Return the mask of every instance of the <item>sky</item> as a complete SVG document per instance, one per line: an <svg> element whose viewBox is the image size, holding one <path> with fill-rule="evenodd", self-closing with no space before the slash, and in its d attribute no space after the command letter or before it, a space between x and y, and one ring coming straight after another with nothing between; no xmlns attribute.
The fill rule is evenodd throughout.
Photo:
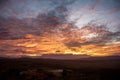
<svg viewBox="0 0 120 80"><path fill-rule="evenodd" d="M65 54L84 55L82 54L93 56L103 56L116 55L120 55L120 5L120 1L118 0L0 0L0 56L8 57L12 57L33 56L40 56L44 54Z"/></svg>

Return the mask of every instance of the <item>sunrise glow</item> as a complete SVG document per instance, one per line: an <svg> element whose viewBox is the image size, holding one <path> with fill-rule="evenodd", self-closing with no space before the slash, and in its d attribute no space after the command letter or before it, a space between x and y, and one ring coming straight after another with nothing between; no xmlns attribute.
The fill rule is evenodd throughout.
<svg viewBox="0 0 120 80"><path fill-rule="evenodd" d="M119 14L120 14L119 4L113 0L109 1L102 0L94 1L88 0L85 4L86 0L61 0L63 1L55 0L29 0L18 0L14 1L12 0L8 0L8 2L2 3L1 2L0 9L0 56L22 57L23 56L40 56L44 54L65 54L82 55L84 54L92 56L103 56L116 55L120 55L120 18Z"/></svg>

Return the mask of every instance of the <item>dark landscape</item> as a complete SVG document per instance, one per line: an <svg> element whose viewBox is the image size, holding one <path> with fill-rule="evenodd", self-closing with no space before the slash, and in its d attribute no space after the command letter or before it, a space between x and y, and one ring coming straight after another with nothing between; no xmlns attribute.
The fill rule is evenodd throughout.
<svg viewBox="0 0 120 80"><path fill-rule="evenodd" d="M0 80L120 80L120 57L118 56L113 56L109 57L95 57L79 59L70 60L62 59L48 59L30 58L0 58Z"/></svg>

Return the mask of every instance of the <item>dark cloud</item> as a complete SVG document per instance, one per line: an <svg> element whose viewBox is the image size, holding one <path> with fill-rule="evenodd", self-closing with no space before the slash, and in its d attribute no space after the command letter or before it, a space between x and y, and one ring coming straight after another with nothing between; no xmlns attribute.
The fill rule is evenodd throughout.
<svg viewBox="0 0 120 80"><path fill-rule="evenodd" d="M120 7L120 0L113 0L116 4L117 7Z"/></svg>
<svg viewBox="0 0 120 80"><path fill-rule="evenodd" d="M0 17L0 39L6 39L10 36L9 34L10 32L9 33L9 28L7 24L8 24L8 20L1 16Z"/></svg>
<svg viewBox="0 0 120 80"><path fill-rule="evenodd" d="M52 3L56 5L57 6L53 9L47 12L43 13L38 13L40 14L36 17L38 18L32 19L31 17L30 21L31 19L31 22L27 24L23 21L25 20L20 20L16 18L13 20L9 19L11 20L5 21L6 20L1 18L0 22L1 24L6 23L3 26L7 23L7 25L5 27L7 26L8 27L4 29L4 27L1 28L1 35L7 35L5 36L9 35L9 38L12 39L21 38L25 36L26 34L41 35L45 33L43 32L48 32L52 33L51 32L56 30L56 28L60 28L57 26L60 25L64 23L67 23L67 20L66 19L68 10L67 5L69 5L75 2L75 0L51 0ZM106 25L97 26L96 28L96 25L91 25L91 27L89 23L87 28L92 30L93 31L94 31L99 34L100 32L101 34L99 35L105 34L105 31L102 29L105 28ZM63 33L69 33L66 35L70 35L71 32L72 34L71 28L69 27L62 29ZM0 2L4 3L4 1L3 0ZM29 22L28 20L25 21ZM93 22L95 22L94 20Z"/></svg>
<svg viewBox="0 0 120 80"><path fill-rule="evenodd" d="M38 20L39 24L46 26L54 27L59 24L59 18L56 16L54 11L50 11L49 13L45 14L39 14L36 20L37 22Z"/></svg>
<svg viewBox="0 0 120 80"><path fill-rule="evenodd" d="M0 0L0 5L4 5L5 3L9 1L10 0Z"/></svg>
<svg viewBox="0 0 120 80"><path fill-rule="evenodd" d="M65 43L67 47L81 47L81 44L80 43L76 41L71 41L73 42Z"/></svg>
<svg viewBox="0 0 120 80"><path fill-rule="evenodd" d="M5 22L6 24L8 20L2 16L0 16L0 27L3 27L3 24L5 28L6 27L5 24Z"/></svg>
<svg viewBox="0 0 120 80"><path fill-rule="evenodd" d="M106 44L107 43L111 43L111 41L120 41L120 32L119 31L117 32L111 32L106 28L107 24L99 24L98 22L98 25L96 21L91 21L93 22L87 23L89 24L80 29L83 29L84 31L88 30L91 32L89 33L94 33L95 32L98 36L95 37L90 39L91 40L87 39L89 40L82 43L81 42L81 46L86 45L93 44L101 46L100 45L102 46Z"/></svg>
<svg viewBox="0 0 120 80"><path fill-rule="evenodd" d="M88 38L85 39L84 42L79 43L78 41L80 40L76 41L72 41L68 43L65 43L65 45L69 48L74 47L78 48L82 46L90 45L91 44L96 45L103 46L107 43L111 42L112 39L116 40L115 39L118 41L120 40L120 32L115 32L115 33L108 31L107 27L106 29L106 24L97 24L97 22L93 21L95 22L91 22L89 23L79 30L81 34L84 34L81 36L86 36L93 33L97 35L96 37L91 37L90 39ZM68 31L70 30L65 30ZM76 38L78 37L73 37ZM81 37L80 35L79 37ZM70 36L70 33L69 34Z"/></svg>
<svg viewBox="0 0 120 80"><path fill-rule="evenodd" d="M98 45L104 45L105 43L105 41L93 40L92 41L88 41L83 43L81 43L81 46L93 44Z"/></svg>
<svg viewBox="0 0 120 80"><path fill-rule="evenodd" d="M120 32L116 32L109 34L103 37L103 39L108 40L108 42L112 40L119 41L120 41Z"/></svg>
<svg viewBox="0 0 120 80"><path fill-rule="evenodd" d="M9 2L10 0L0 0L0 16L1 16L7 13L4 13L4 8L8 5L9 5ZM4 16L5 17L5 16ZM1 18L1 17L0 18Z"/></svg>
<svg viewBox="0 0 120 80"><path fill-rule="evenodd" d="M66 5L72 4L73 3L77 1L75 0L51 0L53 4Z"/></svg>
<svg viewBox="0 0 120 80"><path fill-rule="evenodd" d="M57 6L53 10L48 11L47 13L43 13L43 14L40 13L37 18L38 18L38 19L40 23L45 25L47 24L47 25L54 26L58 25L60 23L66 22L66 17L67 17L67 14L66 14L68 10L67 10L67 8L65 4L69 3L69 1L66 2L66 1L61 1L62 3L61 4L57 4ZM58 2L58 0L55 1L56 4ZM54 2L54 1L53 1ZM64 3L65 2L65 3Z"/></svg>
<svg viewBox="0 0 120 80"><path fill-rule="evenodd" d="M9 38L9 33L8 29L1 27L0 28L0 39L7 39L8 36Z"/></svg>
<svg viewBox="0 0 120 80"><path fill-rule="evenodd" d="M59 28L61 26L58 26L64 23L67 23L66 16L67 18L67 14L68 8L67 10L67 5L71 4L76 1L72 0L63 1L55 0L54 0L52 1L55 6L56 4L56 7L52 10L49 11L45 13L40 13L34 21L34 23L36 23L40 25L39 27L40 27L43 32L49 32L56 31L56 28Z"/></svg>

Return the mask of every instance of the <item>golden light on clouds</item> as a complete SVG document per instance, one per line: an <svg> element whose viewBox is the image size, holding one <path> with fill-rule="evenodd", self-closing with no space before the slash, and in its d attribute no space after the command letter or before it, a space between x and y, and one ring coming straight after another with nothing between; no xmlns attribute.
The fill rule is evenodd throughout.
<svg viewBox="0 0 120 80"><path fill-rule="evenodd" d="M67 47L62 40L58 39L57 40L57 36L51 34L52 35L53 36L49 36L50 34L49 34L43 36L39 36L29 35L27 34L25 38L25 39L8 40L1 41L0 44L2 46L4 46L5 43L6 45L7 43L8 47L10 46L10 51L9 48L5 49L6 51L8 50L7 55L6 53L5 55L8 56L13 56L13 55L18 57L23 56L41 56L43 54L69 54L80 55L84 54L92 56L103 56L114 55L115 53L119 53L120 49L120 43L115 43L115 42L107 44L107 42L105 45L93 44L81 45L85 42L81 41L80 41L81 43L79 48L79 46L75 46ZM78 45L75 43L73 44L71 45ZM68 40L68 42L69 42L73 40ZM15 52L15 54L11 54L13 53Z"/></svg>
<svg viewBox="0 0 120 80"><path fill-rule="evenodd" d="M84 3L84 1L78 0L65 0L59 1L61 0L46 0L42 2L38 0L36 1L33 0L32 3L28 1L28 3L23 2L24 8L22 7L20 2L18 1L15 2L10 0L9 5L5 5L1 2L2 6L0 6L0 56L20 57L27 56L40 56L44 54L65 54L84 55L82 54L93 56L103 56L116 55L120 55L120 29L119 22L120 24L119 15L119 6L115 6L118 4L113 1L101 1L101 3L95 1L91 2L87 1L89 2ZM51 7L51 4L55 4L53 5ZM105 4L110 4L108 5L103 5ZM38 6L35 5L37 4Z"/></svg>

